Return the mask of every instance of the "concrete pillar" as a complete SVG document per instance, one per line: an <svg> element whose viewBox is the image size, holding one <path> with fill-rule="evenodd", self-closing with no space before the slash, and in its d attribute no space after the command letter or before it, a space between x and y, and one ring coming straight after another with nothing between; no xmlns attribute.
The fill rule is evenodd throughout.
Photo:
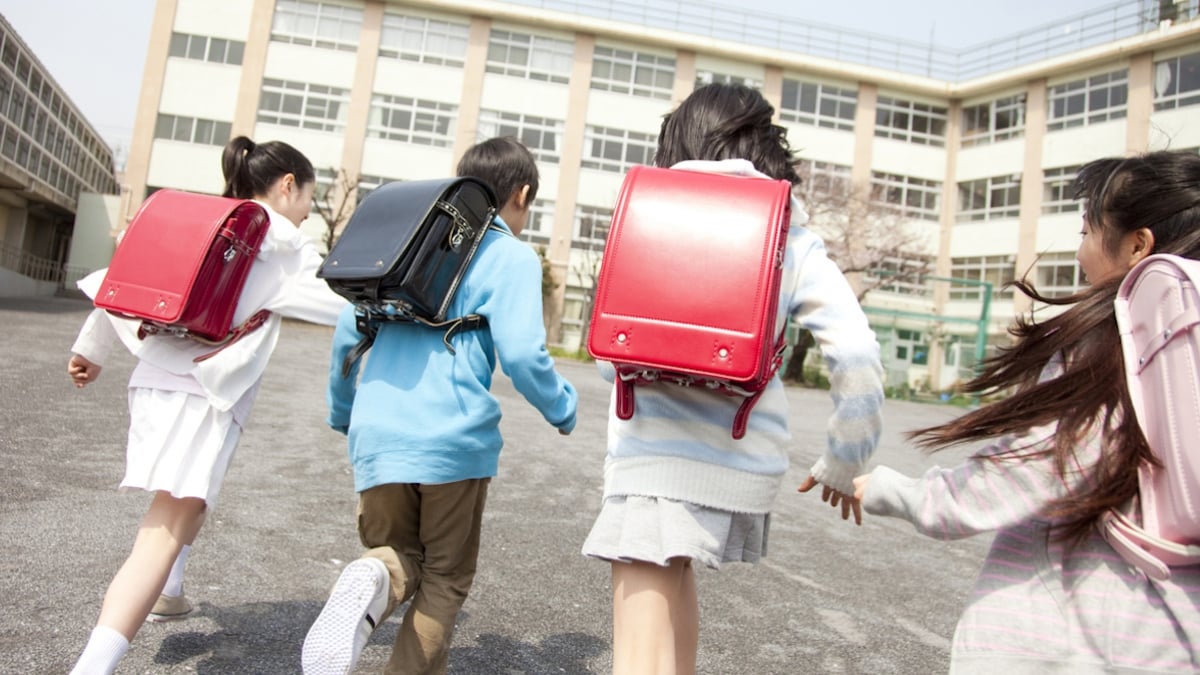
<svg viewBox="0 0 1200 675"><path fill-rule="evenodd" d="M482 94L491 24L491 19L476 16L471 18L467 49L463 69L463 86L458 113L456 134L453 150L451 172L468 149L477 142L477 130L482 100Z"/></svg>
<svg viewBox="0 0 1200 675"><path fill-rule="evenodd" d="M155 124L162 95L164 78L177 7L177 0L156 0L145 63L125 173L125 183L128 187L130 197L123 206L121 229L130 221L144 200L154 137Z"/></svg>
<svg viewBox="0 0 1200 675"><path fill-rule="evenodd" d="M1022 172L1020 198L1018 247L1016 263L1016 274L1019 279L1034 263L1037 255L1037 234L1042 208L1044 174L1042 166L1048 109L1046 79L1040 79L1028 83L1026 99L1024 166ZM1032 306L1030 299L1023 294L1015 293L1013 300L1013 313L1017 315L1028 312Z"/></svg>
<svg viewBox="0 0 1200 675"><path fill-rule="evenodd" d="M249 27L244 50L236 109L231 127L232 136L244 135L252 137L257 117L258 102L260 97L269 44L275 4L274 0L254 0Z"/></svg>
<svg viewBox="0 0 1200 675"><path fill-rule="evenodd" d="M1125 154L1132 155L1148 151L1151 125L1151 116L1153 112L1153 90L1154 54L1150 52L1142 52L1131 57L1128 72L1128 89Z"/></svg>
<svg viewBox="0 0 1200 675"><path fill-rule="evenodd" d="M548 340L551 344L562 344L562 319L565 302L566 281L568 276L576 201L579 186L595 43L595 36L580 33L575 36L575 49L569 87L567 117L564 124L563 143L560 154L558 192L555 198L554 223L548 255L551 265L551 272L556 285L547 306Z"/></svg>

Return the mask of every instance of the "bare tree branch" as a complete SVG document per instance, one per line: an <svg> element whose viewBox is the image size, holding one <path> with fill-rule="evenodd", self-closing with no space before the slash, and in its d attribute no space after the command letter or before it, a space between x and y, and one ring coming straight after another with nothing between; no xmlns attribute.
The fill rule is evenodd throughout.
<svg viewBox="0 0 1200 675"><path fill-rule="evenodd" d="M326 250L330 250L351 216L357 204L356 194L359 177L348 172L343 168L331 169L327 170L333 177L332 183L326 184L318 183L317 191L314 195L313 210L324 220L327 228L323 238Z"/></svg>

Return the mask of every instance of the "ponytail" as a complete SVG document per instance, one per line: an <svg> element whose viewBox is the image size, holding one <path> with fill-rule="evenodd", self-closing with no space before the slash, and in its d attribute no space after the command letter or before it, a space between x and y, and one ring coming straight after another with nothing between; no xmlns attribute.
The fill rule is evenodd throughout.
<svg viewBox="0 0 1200 675"><path fill-rule="evenodd" d="M315 181L315 172L311 163L306 157L292 146L280 141L273 141L257 144L246 136L239 136L230 140L224 149L222 157L222 170L225 180L223 196L244 199L251 199L265 196L273 184L280 178L290 173L300 185Z"/></svg>

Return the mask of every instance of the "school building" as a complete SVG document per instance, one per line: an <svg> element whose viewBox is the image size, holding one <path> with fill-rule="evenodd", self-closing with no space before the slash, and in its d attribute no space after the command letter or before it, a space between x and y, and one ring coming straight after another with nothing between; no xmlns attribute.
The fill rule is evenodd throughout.
<svg viewBox="0 0 1200 675"><path fill-rule="evenodd" d="M102 267L110 259L120 210L118 180L115 173L112 151L2 14L0 17L0 297L52 295L61 288L67 278L77 278L87 269ZM71 269L65 263L74 258L82 267Z"/></svg>
<svg viewBox="0 0 1200 675"><path fill-rule="evenodd" d="M1158 148L1200 148L1200 25L1197 0L1126 0L1007 39L953 51L696 1L670 9L622 0L157 0L135 127L127 164L125 218L155 189L167 187L206 192L221 190L220 150L231 134L289 141L312 158L329 200L356 199L383 182L450 176L461 153L475 141L499 135L519 136L539 160L542 184L525 240L544 250L557 285L547 304L550 342L569 348L579 346L612 207L626 169L652 160L661 117L701 83L738 81L756 87L772 102L809 179L802 193L815 213L828 204L846 204L846 214L824 214L852 250L883 252L851 280L873 288L863 300L878 334L891 387L903 383L940 390L962 377L986 342L1001 343L1014 314L1031 309L1001 284L1027 274L1045 292L1065 295L1085 285L1074 257L1081 217L1068 189L1078 166L1091 159ZM888 233L854 237L857 219L886 223ZM304 228L319 239L328 225L315 215Z"/></svg>

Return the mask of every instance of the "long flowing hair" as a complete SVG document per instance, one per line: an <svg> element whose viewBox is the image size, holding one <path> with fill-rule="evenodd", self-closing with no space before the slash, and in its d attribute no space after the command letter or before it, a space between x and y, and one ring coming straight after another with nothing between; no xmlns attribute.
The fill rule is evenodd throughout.
<svg viewBox="0 0 1200 675"><path fill-rule="evenodd" d="M1043 322L1021 316L1011 330L1015 343L984 362L979 375L964 386L966 393L985 396L1015 389L1015 394L946 423L909 434L925 449L933 451L961 443L1025 432L1036 426L1056 424L1052 442L1039 448L1018 448L992 457L998 460L1052 456L1059 476L1065 476L1084 437L1095 428L1103 429L1103 451L1089 487L1051 503L1043 513L1055 521L1055 538L1076 543L1086 536L1095 520L1107 510L1125 504L1138 490L1137 470L1140 463L1154 461L1134 414L1122 364L1121 344L1113 305L1121 281L1118 276L1066 298L1045 298L1025 279L1014 285L1037 302L1070 307L1060 314ZM1147 227L1155 238L1152 253L1171 253L1194 259L1200 258L1200 156L1193 152L1161 151L1128 158L1110 158L1093 161L1081 169L1075 182L1075 197L1083 201L1085 226L1101 236L1105 250L1114 255L1124 235ZM1065 369L1062 376L1039 383L1039 374L1054 356L1061 355Z"/></svg>

